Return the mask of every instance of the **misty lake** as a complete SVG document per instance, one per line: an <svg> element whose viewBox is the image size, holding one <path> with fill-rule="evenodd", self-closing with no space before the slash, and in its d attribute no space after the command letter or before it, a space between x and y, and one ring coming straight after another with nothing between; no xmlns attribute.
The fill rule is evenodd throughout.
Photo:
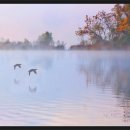
<svg viewBox="0 0 130 130"><path fill-rule="evenodd" d="M57 126L61 125L66 126L91 126L96 125L105 126L103 125L111 126L116 125L120 126L124 125L126 126L130 126L130 51L1 51L0 54L0 125L8 125L31 126ZM37 68L37 74L31 73L30 77L27 71L31 68ZM16 68L14 71L14 64L18 63L22 63L22 68Z"/></svg>

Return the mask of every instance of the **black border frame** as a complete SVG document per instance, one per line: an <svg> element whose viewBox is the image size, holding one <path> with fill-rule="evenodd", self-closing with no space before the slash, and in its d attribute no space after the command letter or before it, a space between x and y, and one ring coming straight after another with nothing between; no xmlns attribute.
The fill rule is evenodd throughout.
<svg viewBox="0 0 130 130"><path fill-rule="evenodd" d="M19 3L24 4L57 4L55 3L60 4L86 4L93 3L97 4L110 3L130 3L130 0L0 0L0 4L21 4Z"/></svg>
<svg viewBox="0 0 130 130"><path fill-rule="evenodd" d="M110 4L123 3L121 4L126 3L130 3L130 0L0 0L0 4ZM79 128L82 129L80 128L85 128L89 129L88 128L97 130L98 129L100 130L101 128L105 129L107 128L111 130L112 129L116 129L118 130L120 127L120 129L123 128L123 129L125 128L129 128L130 126L32 126L34 127L28 126L0 126L0 128L2 128L6 129L4 128L8 129L6 128L14 129L16 128L18 130L22 128L24 129L29 128L39 129L41 128L42 130L46 128L49 129L53 128L57 130L57 128L65 128L70 129L68 128L72 129Z"/></svg>

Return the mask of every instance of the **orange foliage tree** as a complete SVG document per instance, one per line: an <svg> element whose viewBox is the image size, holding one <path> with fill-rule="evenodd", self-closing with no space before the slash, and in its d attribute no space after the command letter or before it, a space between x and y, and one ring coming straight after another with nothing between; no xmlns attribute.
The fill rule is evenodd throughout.
<svg viewBox="0 0 130 130"><path fill-rule="evenodd" d="M130 31L130 4L125 4L121 6L122 5L116 4L112 10L112 12L113 10L116 15L116 18L115 16L117 23L117 29L115 29L119 32L126 32Z"/></svg>
<svg viewBox="0 0 130 130"><path fill-rule="evenodd" d="M119 37L117 41L118 45L119 43L123 45L127 44L126 45L130 44L130 4L126 4L120 5L121 4L116 4L112 10L116 15L116 17L115 17L117 22L117 26L116 31L117 32L119 33Z"/></svg>
<svg viewBox="0 0 130 130"><path fill-rule="evenodd" d="M78 28L80 29L77 31L76 30L76 35L77 35L81 36L85 34L89 36L90 38L91 39L100 40L98 39L107 41L109 40L113 40L116 35L114 34L116 34L115 31L116 26L115 22L111 22L116 20L115 19L114 13L106 13L105 11L101 11L100 13L99 11L97 15L96 13L96 15L92 17L88 17L88 15L86 15L85 24L86 25L82 28Z"/></svg>
<svg viewBox="0 0 130 130"><path fill-rule="evenodd" d="M99 39L101 41L105 41L114 42L119 39L123 37L121 36L128 36L129 33L130 35L130 4L123 4L125 5L116 4L112 9L110 13L106 13L105 11L101 11L96 14L95 16L91 17L90 17L87 15L86 14L85 24L83 28L79 28L79 29L80 30L76 31L76 35L81 36L85 35L89 36L90 40L92 40L96 42L94 43L98 43Z"/></svg>

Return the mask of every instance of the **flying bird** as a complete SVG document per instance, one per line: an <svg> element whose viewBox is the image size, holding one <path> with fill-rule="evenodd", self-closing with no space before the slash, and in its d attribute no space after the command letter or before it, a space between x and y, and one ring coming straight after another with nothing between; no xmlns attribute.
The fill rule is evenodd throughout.
<svg viewBox="0 0 130 130"><path fill-rule="evenodd" d="M32 71L33 72L36 74L37 74L37 69L31 69L27 72L29 72L29 77Z"/></svg>
<svg viewBox="0 0 130 130"><path fill-rule="evenodd" d="M21 64L15 64L14 67L14 71L16 68L17 67L21 68Z"/></svg>

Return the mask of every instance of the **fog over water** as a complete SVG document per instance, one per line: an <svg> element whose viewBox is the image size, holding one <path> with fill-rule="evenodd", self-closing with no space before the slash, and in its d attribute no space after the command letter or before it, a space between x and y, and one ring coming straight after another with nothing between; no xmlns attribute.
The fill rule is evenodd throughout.
<svg viewBox="0 0 130 130"><path fill-rule="evenodd" d="M130 52L126 51L59 51L0 51L0 65L1 63L0 72L0 113L0 125L23 125L27 126L52 125L86 125L84 126L91 125L130 125L130 56ZM37 68L37 74L32 73L29 77L28 70L32 68ZM22 68L16 68L15 71L13 65L17 63L22 63Z"/></svg>

